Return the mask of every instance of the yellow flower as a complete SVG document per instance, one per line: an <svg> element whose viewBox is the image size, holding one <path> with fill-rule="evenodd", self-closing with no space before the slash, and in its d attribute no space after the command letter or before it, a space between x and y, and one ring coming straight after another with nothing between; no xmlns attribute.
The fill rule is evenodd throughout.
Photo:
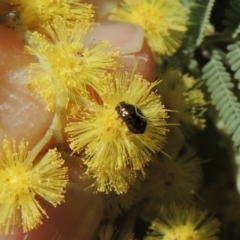
<svg viewBox="0 0 240 240"><path fill-rule="evenodd" d="M167 207L163 206L160 210L158 216L152 223L151 228L153 230L144 240L156 240L160 239L165 240L198 240L216 240L219 238L216 236L219 231L219 226L220 224L218 220L214 218L208 217L206 211L197 210L196 208L183 206L171 205Z"/></svg>
<svg viewBox="0 0 240 240"><path fill-rule="evenodd" d="M48 110L53 110L55 106L55 97L63 95L67 98L66 106L69 100L75 102L82 96L86 97L87 91L87 86L97 89L101 87L103 79L105 78L107 70L116 68L119 64L116 58L119 54L119 51L112 47L109 41L103 41L93 44L88 47L84 47L84 40L86 35L89 30L89 27L78 22L76 22L73 28L66 26L64 19L57 18L51 26L45 27L52 40L47 39L46 37L36 32L30 34L29 39L30 46L26 47L27 51L39 59L39 63L30 64L30 74L29 87L42 97L46 102Z"/></svg>
<svg viewBox="0 0 240 240"><path fill-rule="evenodd" d="M47 216L47 214L38 201L36 197L40 196L54 206L64 201L64 194L67 181L67 168L62 166L64 162L61 158L59 153L54 149L49 150L37 163L30 162L28 159L27 142L21 141L17 147L14 140L10 141L4 139L2 151L0 153L0 210L1 214L0 221L0 232L4 234L8 234L14 225L22 225L24 233L25 232L37 227L42 221L43 215Z"/></svg>
<svg viewBox="0 0 240 240"><path fill-rule="evenodd" d="M19 11L21 19L28 29L33 30L37 30L39 31L44 30L43 26L52 22L54 18L58 17L62 17L66 21L72 24L76 21L79 21L83 23L88 23L93 22L94 12L91 6L93 5L80 3L80 0L10 0L9 2L14 6L15 10Z"/></svg>
<svg viewBox="0 0 240 240"><path fill-rule="evenodd" d="M199 88L198 90L199 84L194 78L187 75L181 75L181 73L176 70L169 70L163 77L163 81L161 85L159 85L158 89L162 97L162 100L164 104L168 109L175 110L175 112L171 112L169 120L172 122L179 122L185 126L183 127L189 128L189 126L193 126L202 129L205 127L205 120L202 115L206 111L206 107L207 103L204 99L204 94Z"/></svg>
<svg viewBox="0 0 240 240"><path fill-rule="evenodd" d="M95 183L92 185L95 189L96 192L102 192L109 193L109 191L113 191L117 193L118 194L122 194L127 192L135 180L136 179L136 175L135 171L132 170L127 168L117 169L109 168L105 167L107 168L97 168L91 169L87 171L87 174L95 179Z"/></svg>
<svg viewBox="0 0 240 240"><path fill-rule="evenodd" d="M84 150L85 156L83 160L90 170L94 170L106 168L110 171L124 170L126 168L143 171L143 167L152 159L152 154L161 151L165 141L167 113L160 101L160 96L150 90L160 82L150 84L139 75L126 73L116 72L106 88L98 92L102 102L101 103L94 101L88 103L86 107L79 112L73 122L69 123L65 130L69 134L70 147L75 152L80 152Z"/></svg>
<svg viewBox="0 0 240 240"><path fill-rule="evenodd" d="M180 203L190 202L193 198L196 191L200 188L202 181L201 161L192 150L188 147L184 147L179 150L176 155L172 155L172 152L174 152L174 147L170 153L171 158L164 156L160 156L160 158L153 161L146 171L146 184L145 188L147 188L146 194L154 199L160 203L171 203L175 202ZM168 139L168 142L175 140L173 139Z"/></svg>
<svg viewBox="0 0 240 240"><path fill-rule="evenodd" d="M183 34L186 30L186 11L184 7L179 0L136 0L122 0L118 8L113 9L110 19L114 20L118 20L125 21L137 24L141 26L145 31L145 36L148 41L148 43L154 53L165 55L171 55L179 48Z"/></svg>

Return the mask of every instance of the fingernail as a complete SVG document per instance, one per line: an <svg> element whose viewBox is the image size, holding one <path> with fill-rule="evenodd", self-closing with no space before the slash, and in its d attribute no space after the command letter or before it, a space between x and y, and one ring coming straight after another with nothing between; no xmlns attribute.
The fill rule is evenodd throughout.
<svg viewBox="0 0 240 240"><path fill-rule="evenodd" d="M109 40L112 44L113 46L118 47L122 55L123 54L134 53L140 51L142 47L144 39L144 30L139 26L138 25L121 22L113 21L103 21L98 25L94 26L93 32L89 34L89 35L86 39L85 44L87 45L94 44L101 40Z"/></svg>

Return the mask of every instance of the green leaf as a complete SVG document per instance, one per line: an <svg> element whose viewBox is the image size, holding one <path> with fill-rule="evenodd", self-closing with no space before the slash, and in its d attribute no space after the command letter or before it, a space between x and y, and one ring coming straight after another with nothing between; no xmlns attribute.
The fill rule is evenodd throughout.
<svg viewBox="0 0 240 240"><path fill-rule="evenodd" d="M226 129L229 134L232 134L232 137L234 144L240 152L240 104L235 96L231 90L235 86L231 81L230 75L221 61L221 58L217 51L214 51L211 60L203 67L202 72L203 72L202 79L206 80L206 84L211 95L212 103L215 105L220 117L225 124Z"/></svg>
<svg viewBox="0 0 240 240"><path fill-rule="evenodd" d="M208 23L212 8L214 4L215 0L210 0L206 2L206 0L182 0L182 2L189 12L188 17L188 23L187 27L188 29L184 36L183 43L181 47L172 57L168 58L168 61L171 66L175 68L180 68L184 65L186 65L190 68L192 67L191 63L193 62L194 52L201 43L203 39L205 30Z"/></svg>
<svg viewBox="0 0 240 240"><path fill-rule="evenodd" d="M235 79L239 79L240 77L240 42L235 43L230 45L229 44L227 48L229 51L227 55L231 69L231 70L235 72L234 77Z"/></svg>
<svg viewBox="0 0 240 240"><path fill-rule="evenodd" d="M189 28L189 32L193 39L196 46L199 46L202 42L206 28L209 23L209 20L211 13L215 0L208 0L210 1L202 0L196 0L194 4L193 2L192 5L190 9L189 22L190 23Z"/></svg>

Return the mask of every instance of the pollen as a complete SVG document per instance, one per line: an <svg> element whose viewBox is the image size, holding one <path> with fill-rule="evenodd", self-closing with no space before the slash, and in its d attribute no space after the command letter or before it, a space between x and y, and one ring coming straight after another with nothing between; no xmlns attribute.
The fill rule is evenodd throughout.
<svg viewBox="0 0 240 240"><path fill-rule="evenodd" d="M152 223L151 228L153 232L148 234L150 235L145 238L147 240L155 240L159 239L166 240L170 240L174 239L181 240L203 240L218 240L217 235L219 231L220 222L216 219L208 216L206 211L199 210L194 207L178 206L174 204L169 206L162 206L159 212L159 216Z"/></svg>
<svg viewBox="0 0 240 240"><path fill-rule="evenodd" d="M42 97L45 101L47 110L54 110L56 97L60 95L64 95L67 98L66 107L68 102L76 103L80 96L84 96L88 95L87 88L97 89L101 87L101 83L106 77L108 70L113 70L119 65L117 58L119 55L119 51L111 45L109 41L101 41L88 47L84 47L84 40L87 32L91 30L89 26L76 22L73 28L67 26L64 20L59 18L54 21L52 25L47 26L46 30L51 40L37 32L32 33L29 38L30 46L26 47L27 51L38 58L39 63L30 64L28 87Z"/></svg>
<svg viewBox="0 0 240 240"><path fill-rule="evenodd" d="M28 145L23 139L17 146L14 140L10 141L4 139L2 149L0 153L0 209L1 213L0 222L0 232L3 234L9 234L15 225L19 225L23 227L23 231L26 232L37 227L41 224L44 216L47 217L47 213L37 200L37 196L40 196L54 206L59 204L64 201L64 194L67 181L67 168L63 167L64 161L60 156L60 154L54 149L49 150L36 164L28 161Z"/></svg>
<svg viewBox="0 0 240 240"><path fill-rule="evenodd" d="M200 88L200 81L198 81L192 77L188 75L183 75L176 70L168 70L168 72L163 76L163 80L162 84L158 86L159 93L161 94L163 102L167 108L176 111L171 113L171 117L168 119L172 122L179 122L188 128L190 127L194 127L202 130L205 126L205 122L204 113L206 110L206 106L207 104L204 98L204 95Z"/></svg>
<svg viewBox="0 0 240 240"><path fill-rule="evenodd" d="M171 154L175 149L170 147L173 145L169 142L174 140L172 139L167 139L169 140L167 144L165 144L170 146L164 148L165 151L169 152L171 158L164 156L158 156L159 159L156 159L148 168L146 172L146 181L148 184L148 189L147 194L157 201L163 203L167 204L175 202L178 203L188 203L192 201L195 193L200 189L202 181L201 161L190 147L185 146L180 149L175 156Z"/></svg>
<svg viewBox="0 0 240 240"><path fill-rule="evenodd" d="M71 24L75 21L79 21L85 24L89 24L87 23L93 22L94 12L91 4L86 4L82 3L78 0L50 0L52 1L46 0L9 0L10 4L20 13L21 20L26 27L31 30L35 30L37 31L44 32L44 25L48 24L52 22L54 18L61 17L67 22Z"/></svg>
<svg viewBox="0 0 240 240"><path fill-rule="evenodd" d="M86 108L78 112L77 116L71 121L65 129L69 136L70 147L73 151L78 153L84 151L85 155L83 160L90 170L105 168L122 171L126 168L143 171L144 166L152 159L152 154L161 151L165 142L167 113L164 107L161 103L160 96L151 90L160 82L148 83L141 75L116 72L106 88L98 92L102 102L93 101L88 103ZM135 106L136 111L140 110L147 122L145 133L137 134L129 129L128 122L122 119L116 109L116 106L121 102L125 102ZM137 111L132 116L130 112L129 113L134 122ZM111 175L114 179L114 174L108 174ZM113 178L110 182L114 182Z"/></svg>
<svg viewBox="0 0 240 240"><path fill-rule="evenodd" d="M147 40L149 45L154 53L162 55L166 55L170 56L180 47L182 39L183 33L187 30L186 25L186 19L187 13L184 7L179 0L170 1L166 0L140 0L142 1L134 0L122 0L117 8L113 9L109 19L124 21L134 23L140 25L145 31L145 36Z"/></svg>
<svg viewBox="0 0 240 240"><path fill-rule="evenodd" d="M95 180L95 184L94 182L93 187L95 190L95 192L103 192L108 193L112 191L118 194L121 194L126 193L134 182L136 178L136 172L130 169L126 168L125 168L118 170L113 169L105 167L106 168L102 168L92 169L88 172L88 175L92 175Z"/></svg>

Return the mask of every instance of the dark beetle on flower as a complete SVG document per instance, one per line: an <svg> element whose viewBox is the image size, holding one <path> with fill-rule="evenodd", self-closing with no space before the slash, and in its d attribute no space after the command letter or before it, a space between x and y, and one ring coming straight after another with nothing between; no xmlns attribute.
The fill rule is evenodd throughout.
<svg viewBox="0 0 240 240"><path fill-rule="evenodd" d="M135 106L135 105L123 102L120 102L115 108L115 109L123 121L127 126L130 131L135 134L142 134L145 132L147 124L146 118L145 117L141 110Z"/></svg>

